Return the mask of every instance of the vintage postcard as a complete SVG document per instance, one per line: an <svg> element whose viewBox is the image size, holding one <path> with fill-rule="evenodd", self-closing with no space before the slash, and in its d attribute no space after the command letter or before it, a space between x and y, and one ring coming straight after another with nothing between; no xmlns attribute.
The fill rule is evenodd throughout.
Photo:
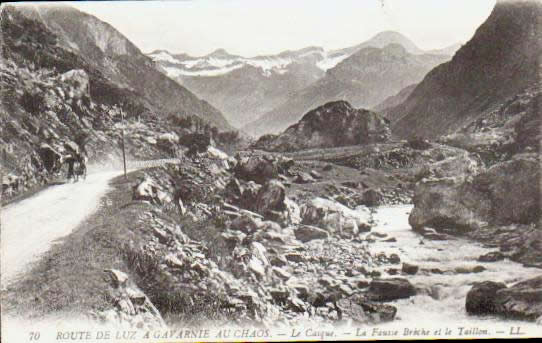
<svg viewBox="0 0 542 343"><path fill-rule="evenodd" d="M542 2L538 0L277 0L188 0L180 1L14 2L0 4L0 162L1 342L189 342L483 339L542 337L542 240L540 147L542 131Z"/></svg>

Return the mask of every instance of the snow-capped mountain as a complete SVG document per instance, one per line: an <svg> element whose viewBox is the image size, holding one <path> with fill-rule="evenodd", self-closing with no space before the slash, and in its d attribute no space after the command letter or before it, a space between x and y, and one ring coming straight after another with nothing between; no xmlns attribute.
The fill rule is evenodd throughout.
<svg viewBox="0 0 542 343"><path fill-rule="evenodd" d="M275 55L259 56L248 58L229 54L224 49L219 49L207 55L199 57L192 57L185 54L173 54L163 50L157 50L147 55L155 61L159 62L162 67L170 77L189 76L214 76L223 75L245 66L249 66L260 69L263 76L270 77L273 73L280 74L284 74L288 72L288 67L294 63L312 63L323 71L331 68L344 59L349 56L349 52L331 51L328 52L321 48L317 47L311 47L296 51L288 51Z"/></svg>
<svg viewBox="0 0 542 343"><path fill-rule="evenodd" d="M372 108L409 85L420 82L429 71L436 66L450 59L451 56L426 54L411 54L401 44L390 44L382 48L365 47L350 56L332 68L326 71L325 75L309 86L290 95L286 101L242 128L244 131L256 137L270 133L278 133L295 123L308 111L324 103L340 100L345 100L357 108Z"/></svg>
<svg viewBox="0 0 542 343"><path fill-rule="evenodd" d="M163 50L157 50L148 54L164 73L209 102L223 113L230 123L239 128L281 105L293 94L313 84L323 77L330 70L360 50L367 47L382 48L390 44L399 44L410 54L416 55L425 53L410 40L401 34L393 31L386 31L378 34L363 43L342 49L326 50L320 47L310 47L293 51L285 51L275 55L245 57L231 54L223 49L218 49L205 56L195 57L184 54L176 54Z"/></svg>

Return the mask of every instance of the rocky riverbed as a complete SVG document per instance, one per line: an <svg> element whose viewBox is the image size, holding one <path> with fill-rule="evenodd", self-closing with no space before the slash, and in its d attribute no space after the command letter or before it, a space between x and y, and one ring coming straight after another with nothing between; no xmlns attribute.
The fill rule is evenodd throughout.
<svg viewBox="0 0 542 343"><path fill-rule="evenodd" d="M123 245L130 270L126 271L159 311L168 325L197 325L209 321L218 324L230 323L271 326L306 324L382 324L389 322L412 323L422 317L449 323L500 321L505 319L539 320L539 289L535 281L522 286L534 295L533 302L525 302L513 284L539 275L539 269L518 264L492 247L429 229L422 231L410 228L412 205L370 207L338 200L327 195L323 186L319 195L317 190L295 186L325 181L325 171L307 170L292 160L267 156L239 156L235 158L210 151L191 158L185 158L180 164L149 170L133 189L132 211L137 223L130 231L129 242ZM505 310L482 311L471 317L467 296L480 282L496 280L508 289ZM445 165L452 165L459 171L477 173L476 163L465 156L457 155L432 168L429 173L444 177Z"/></svg>

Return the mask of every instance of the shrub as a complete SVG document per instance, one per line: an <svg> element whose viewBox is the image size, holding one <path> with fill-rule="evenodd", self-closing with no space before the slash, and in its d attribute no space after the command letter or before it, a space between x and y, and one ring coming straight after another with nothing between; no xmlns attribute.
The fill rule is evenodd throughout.
<svg viewBox="0 0 542 343"><path fill-rule="evenodd" d="M23 94L20 101L21 104L26 111L35 115L37 115L43 111L46 107L45 103L45 99L43 93L36 91L32 92L27 90L24 90Z"/></svg>

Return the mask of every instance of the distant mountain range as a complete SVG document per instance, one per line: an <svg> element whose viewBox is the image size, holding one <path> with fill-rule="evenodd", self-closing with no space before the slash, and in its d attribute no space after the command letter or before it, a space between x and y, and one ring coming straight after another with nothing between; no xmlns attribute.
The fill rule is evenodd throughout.
<svg viewBox="0 0 542 343"><path fill-rule="evenodd" d="M421 55L426 54L406 37L395 31L382 32L365 42L348 48L327 51L319 47L310 47L294 51L286 51L276 55L259 56L248 58L230 54L223 49L219 49L205 56L195 57L184 54L173 54L164 50L154 51L147 55L157 62L165 73L221 110L229 121L236 127L241 127L278 108L288 101L293 94L315 84L330 70L360 50L368 47L383 48L391 44L401 45L411 55ZM431 53L444 55L449 59L457 45ZM251 130L250 125L247 130L253 134L272 132L267 130ZM281 127L283 129L297 120L293 120ZM310 106L301 111L300 115L308 110ZM326 100L334 100L326 97L322 97ZM317 106L322 103L312 103ZM446 60L441 57L439 61Z"/></svg>
<svg viewBox="0 0 542 343"><path fill-rule="evenodd" d="M256 136L268 133L277 133L296 122L310 109L327 102L339 100L349 101L354 107L373 108L388 97L396 94L405 87L421 81L432 68L450 59L448 55L416 54L410 53L402 44L392 43L382 48L366 47L354 53L326 72L324 76L310 85L290 95L283 103L244 127L244 131Z"/></svg>

